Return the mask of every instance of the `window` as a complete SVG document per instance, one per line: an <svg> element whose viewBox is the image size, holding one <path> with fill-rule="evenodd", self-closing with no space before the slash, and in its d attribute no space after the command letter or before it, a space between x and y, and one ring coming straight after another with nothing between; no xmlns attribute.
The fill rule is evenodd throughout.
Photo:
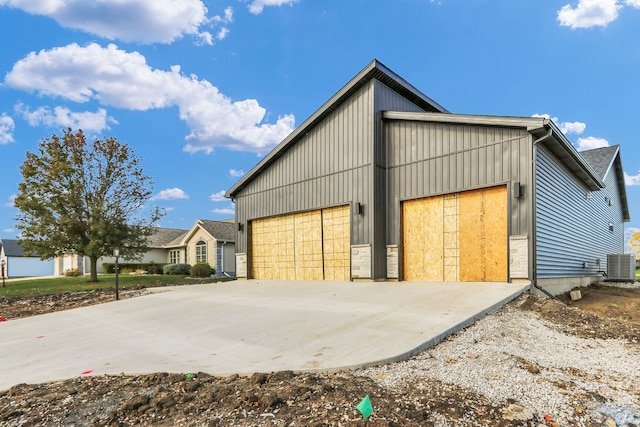
<svg viewBox="0 0 640 427"><path fill-rule="evenodd" d="M169 256L170 257L169 262L173 264L181 263L180 262L180 250L171 250Z"/></svg>
<svg viewBox="0 0 640 427"><path fill-rule="evenodd" d="M197 242L195 247L196 251L196 263L206 263L207 261L207 244L206 242L201 240L202 241Z"/></svg>

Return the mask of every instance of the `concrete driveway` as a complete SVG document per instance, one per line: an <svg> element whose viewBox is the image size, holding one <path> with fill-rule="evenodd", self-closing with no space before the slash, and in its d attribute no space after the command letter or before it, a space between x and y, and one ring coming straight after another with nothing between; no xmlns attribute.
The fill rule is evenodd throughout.
<svg viewBox="0 0 640 427"><path fill-rule="evenodd" d="M144 296L93 306L0 323L0 391L19 383L39 383L85 375L163 372L206 372L219 375L287 370L326 370L362 366L407 358L428 347L527 290L529 284L489 283L473 283L266 281L252 280L180 287L159 288Z"/></svg>

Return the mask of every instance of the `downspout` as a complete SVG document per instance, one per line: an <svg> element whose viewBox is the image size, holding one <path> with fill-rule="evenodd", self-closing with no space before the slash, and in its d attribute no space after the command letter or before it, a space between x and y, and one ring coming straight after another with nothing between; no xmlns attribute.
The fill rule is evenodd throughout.
<svg viewBox="0 0 640 427"><path fill-rule="evenodd" d="M220 272L223 274L225 274L225 270L224 265L225 267L224 260L224 246L229 242L225 241L223 243L222 241L221 254L221 267Z"/></svg>
<svg viewBox="0 0 640 427"><path fill-rule="evenodd" d="M533 147L532 158L533 170L532 201L532 238L533 242L532 246L533 252L533 268L532 275L533 273L532 283L535 288L552 299L565 303L554 295L544 289L537 284L537 270L536 231L536 211L535 207L536 193L536 145L552 137L553 129L549 128L547 134L533 141Z"/></svg>

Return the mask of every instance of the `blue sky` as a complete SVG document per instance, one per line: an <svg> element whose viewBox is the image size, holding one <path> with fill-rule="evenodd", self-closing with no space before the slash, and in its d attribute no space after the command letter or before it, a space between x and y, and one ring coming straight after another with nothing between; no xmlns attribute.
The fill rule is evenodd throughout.
<svg viewBox="0 0 640 427"><path fill-rule="evenodd" d="M638 103L640 99L640 0L385 0L92 0L0 0L0 88L0 237L16 238L14 218L17 212L12 205L26 151L35 151L40 140L69 127L83 130L91 137L113 136L132 147L143 160L144 171L155 179L154 202L168 210L161 226L189 229L197 219L225 219L233 216L233 205L221 195L262 157L375 57L453 113L519 116L546 115L553 118L579 150L620 144L632 217L627 230L640 230L640 147L637 140Z"/></svg>

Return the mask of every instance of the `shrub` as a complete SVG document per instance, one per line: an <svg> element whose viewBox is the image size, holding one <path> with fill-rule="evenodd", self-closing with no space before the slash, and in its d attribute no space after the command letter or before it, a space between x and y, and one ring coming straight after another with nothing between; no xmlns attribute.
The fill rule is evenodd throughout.
<svg viewBox="0 0 640 427"><path fill-rule="evenodd" d="M201 278L210 277L212 273L214 270L210 267L208 263L196 263L191 269L190 276L193 278Z"/></svg>
<svg viewBox="0 0 640 427"><path fill-rule="evenodd" d="M163 274L168 275L190 275L191 266L188 264L166 264L163 268Z"/></svg>
<svg viewBox="0 0 640 427"><path fill-rule="evenodd" d="M81 275L81 271L79 269L75 268L73 269L69 269L64 272L65 277L77 277Z"/></svg>
<svg viewBox="0 0 640 427"><path fill-rule="evenodd" d="M165 264L160 264L152 262L148 263L126 263L120 262L118 264L120 273L130 272L134 272L140 270L144 270L151 274L162 274L162 269ZM102 263L103 272L106 274L115 274L115 263Z"/></svg>
<svg viewBox="0 0 640 427"><path fill-rule="evenodd" d="M162 272L162 266L154 263L150 263L147 268L147 272L150 274L161 274Z"/></svg>

